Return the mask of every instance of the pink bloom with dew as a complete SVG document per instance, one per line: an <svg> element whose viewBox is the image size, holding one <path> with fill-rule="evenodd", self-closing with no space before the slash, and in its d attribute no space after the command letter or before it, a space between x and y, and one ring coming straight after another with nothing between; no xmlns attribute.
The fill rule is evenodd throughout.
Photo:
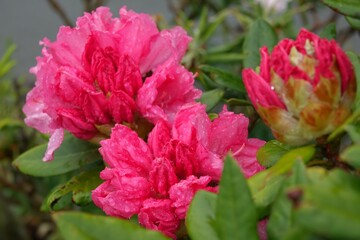
<svg viewBox="0 0 360 240"><path fill-rule="evenodd" d="M190 38L182 28L176 27L169 30L158 31L156 24L148 14L139 14L122 7L119 12L121 18L113 18L108 8L100 7L91 13L87 13L77 19L76 27L72 28L63 26L59 30L56 41L52 42L45 38L41 43L43 47L41 56L37 58L37 65L30 70L36 77L35 87L28 93L25 106L23 110L26 115L25 123L43 133L51 135L47 151L43 160L52 160L54 151L61 145L65 129L80 139L88 140L100 138L104 136L99 129L103 126L112 126L118 123L138 124L136 120L144 118L153 123L159 119L170 121L174 118L174 114L181 105L192 101L200 96L200 91L193 88L194 76L179 64L187 48Z"/></svg>
<svg viewBox="0 0 360 240"><path fill-rule="evenodd" d="M309 144L318 138L330 133L340 126L351 114L355 95L356 85L353 66L345 53L335 41L322 38L306 29L301 29L296 39L284 39L278 43L270 54L266 46L260 49L261 59L260 68L258 72L250 68L242 70L243 80L250 99L265 123L271 128L274 135L278 140L294 146Z"/></svg>
<svg viewBox="0 0 360 240"><path fill-rule="evenodd" d="M101 141L100 152L108 166L101 173L101 177L105 182L93 191L92 198L95 204L102 209L106 214L126 218L138 214L140 224L150 229L158 230L171 237L176 239L176 232L184 219L190 203L197 190L217 191L218 182L221 176L225 156L230 150L238 162L245 176L249 177L264 169L256 160L256 152L265 142L261 140L247 138L248 119L240 114L235 114L224 109L216 120L211 121L206 114L204 105L194 104L184 105L174 118L172 127L165 120L159 120L149 135L147 143L132 130L124 125L116 125L112 131L110 139Z"/></svg>

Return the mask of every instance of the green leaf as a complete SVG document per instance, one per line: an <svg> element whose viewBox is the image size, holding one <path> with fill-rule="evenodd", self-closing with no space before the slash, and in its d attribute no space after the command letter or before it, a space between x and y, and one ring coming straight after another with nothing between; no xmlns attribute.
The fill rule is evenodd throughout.
<svg viewBox="0 0 360 240"><path fill-rule="evenodd" d="M209 91L203 92L203 93L200 99L200 102L206 105L206 110L207 112L214 108L221 100L224 94L224 91L221 89L214 89Z"/></svg>
<svg viewBox="0 0 360 240"><path fill-rule="evenodd" d="M253 128L250 132L249 134L249 138L258 138L267 141L273 140L274 138L274 137L270 128L264 123L262 119L258 118L260 119L256 120L255 124Z"/></svg>
<svg viewBox="0 0 360 240"><path fill-rule="evenodd" d="M99 177L99 170L92 170L85 172L81 173L78 175L71 178L67 183L57 186L49 193L47 197L44 201L41 207L42 210L45 211L60 210L63 206L57 206L58 201L62 198L72 192L72 201L76 204L80 206L84 206L92 202L91 197L91 191L93 190L102 183L101 179Z"/></svg>
<svg viewBox="0 0 360 240"><path fill-rule="evenodd" d="M356 81L356 85L359 86L360 86L360 60L359 58L355 53L351 52L347 52L347 54L354 68ZM357 110L360 108L360 87L357 87L356 90L356 94L354 106L354 109Z"/></svg>
<svg viewBox="0 0 360 240"><path fill-rule="evenodd" d="M246 181L236 161L232 157L228 155L225 160L224 168L220 184L219 194L217 201L215 225L219 238L223 240L230 239L258 239L257 232L257 213Z"/></svg>
<svg viewBox="0 0 360 240"><path fill-rule="evenodd" d="M304 191L301 203L296 206L294 218L297 223L310 231L327 239L360 239L360 210L359 206L360 198L360 179L359 177L338 169L330 172L324 177L322 181L318 181L311 184L306 185L303 190Z"/></svg>
<svg viewBox="0 0 360 240"><path fill-rule="evenodd" d="M91 195L91 191L95 189L97 187L103 182L100 178L100 170L93 170L85 172L84 173L74 177L72 180L74 183L72 192L73 194L72 200L76 205L83 206L88 205L92 200Z"/></svg>
<svg viewBox="0 0 360 240"><path fill-rule="evenodd" d="M207 63L226 63L239 62L247 57L247 56L243 54L233 53L217 53L215 54L207 54L203 56L203 61Z"/></svg>
<svg viewBox="0 0 360 240"><path fill-rule="evenodd" d="M360 168L360 144L356 144L346 148L341 154L340 156L341 160L358 169Z"/></svg>
<svg viewBox="0 0 360 240"><path fill-rule="evenodd" d="M268 214L269 206L273 203L277 196L286 178L284 175L279 175L275 176L269 175L270 168L266 170L261 172L260 172L253 176L248 179L248 183L251 193L253 200L258 211L260 218Z"/></svg>
<svg viewBox="0 0 360 240"><path fill-rule="evenodd" d="M269 169L269 175L278 175L283 174L289 171L297 160L300 160L306 163L312 158L315 153L315 147L311 145L294 149L293 149L287 152L279 159L273 167Z"/></svg>
<svg viewBox="0 0 360 240"><path fill-rule="evenodd" d="M260 63L260 56L259 49L264 46L267 46L270 50L278 42L278 38L274 30L266 21L262 19L257 19L251 26L248 33L245 38L243 49L244 52L248 57L244 59L244 68L251 68L255 69Z"/></svg>
<svg viewBox="0 0 360 240"><path fill-rule="evenodd" d="M127 220L106 216L101 216L77 212L59 212L52 215L64 240L104 240L102 239L111 240L120 240L118 239L135 240L143 239L150 240L162 240L169 239L160 233L155 231L145 229Z"/></svg>
<svg viewBox="0 0 360 240"><path fill-rule="evenodd" d="M242 99L234 98L229 98L231 99L227 99L226 102L228 105L233 106L252 106L252 103L250 101Z"/></svg>
<svg viewBox="0 0 360 240"><path fill-rule="evenodd" d="M217 28L224 20L227 15L228 17L229 12L226 10L224 10L220 12L214 17L214 20L209 23L209 21L202 29L202 31L200 41L201 43L205 43L215 32Z"/></svg>
<svg viewBox="0 0 360 240"><path fill-rule="evenodd" d="M11 58L13 54L16 49L16 45L13 43L7 47L6 51L0 60L0 77L4 76L6 74L10 71L13 66L15 66L16 62L15 60L11 60Z"/></svg>
<svg viewBox="0 0 360 240"><path fill-rule="evenodd" d="M301 193L298 187L301 184L307 184L308 180L306 173L306 167L302 161L298 160L294 165L291 176L287 178L285 183L282 188L279 195L275 201L272 208L267 227L268 231L268 235L269 239L282 239L294 227L294 223L292 218L293 214L292 202L289 199L289 195L291 194L295 197L297 193Z"/></svg>
<svg viewBox="0 0 360 240"><path fill-rule="evenodd" d="M218 54L228 52L232 52L241 45L244 40L244 35L239 35L236 39L231 42L227 43L224 43L224 45L214 46L208 49L207 48L207 53L210 54Z"/></svg>
<svg viewBox="0 0 360 240"><path fill-rule="evenodd" d="M192 240L204 240L202 239L211 240L219 240L217 233L214 228L214 223L216 207L217 196L216 194L204 191L198 191L194 197L191 203L188 211L186 217L186 224L188 232Z"/></svg>
<svg viewBox="0 0 360 240"><path fill-rule="evenodd" d="M319 35L322 38L326 38L330 40L332 39L336 39L336 25L335 23L331 23L329 24L323 28Z"/></svg>
<svg viewBox="0 0 360 240"><path fill-rule="evenodd" d="M224 70L223 69L207 65L203 65L199 68L210 75L210 78L218 84L222 86L241 93L246 93L245 87L240 76Z"/></svg>
<svg viewBox="0 0 360 240"><path fill-rule="evenodd" d="M67 136L64 140L62 144L59 149L55 152L54 156L54 160L47 162L43 162L42 159L47 148L47 144L40 145L27 151L21 155L13 162L13 166L17 168L22 172L29 175L43 177L57 175L72 171L80 168L100 160L102 158L98 152L98 146L71 136Z"/></svg>
<svg viewBox="0 0 360 240"><path fill-rule="evenodd" d="M360 143L360 127L356 127L355 125L351 124L347 125L344 128L349 135L352 141L356 143Z"/></svg>
<svg viewBox="0 0 360 240"><path fill-rule="evenodd" d="M331 8L335 10L335 11L348 16L356 18L360 18L360 1L356 0L322 0L323 2Z"/></svg>
<svg viewBox="0 0 360 240"><path fill-rule="evenodd" d="M283 155L291 149L291 146L287 145L276 140L271 140L266 143L263 147L259 149L256 155L256 157L260 164L266 167L270 167L274 165Z"/></svg>
<svg viewBox="0 0 360 240"><path fill-rule="evenodd" d="M352 27L357 30L360 30L360 19L358 18L347 17L349 16L345 17L345 18L350 25Z"/></svg>

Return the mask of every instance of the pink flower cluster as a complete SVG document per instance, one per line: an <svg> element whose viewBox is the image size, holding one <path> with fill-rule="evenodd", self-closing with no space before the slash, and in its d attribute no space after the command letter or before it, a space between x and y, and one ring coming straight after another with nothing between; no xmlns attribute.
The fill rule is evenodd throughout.
<svg viewBox="0 0 360 240"><path fill-rule="evenodd" d="M92 196L94 203L105 211L109 215L127 218L137 214L140 223L147 228L159 230L171 237L175 237L174 233L180 225L181 221L185 219L187 209L195 193L200 189L215 192L222 170L224 157L230 150L247 178L264 169L256 160L257 149L263 145L264 141L257 139L247 139L248 118L240 114L235 114L224 109L214 121L210 121L205 111L205 106L198 104L189 104L182 107L175 117L174 122L171 128L164 120L159 120L149 135L147 143L129 128L123 125L116 125L112 131L111 138L102 141L100 151L107 166L101 173L101 177L105 182L95 189Z"/></svg>
<svg viewBox="0 0 360 240"><path fill-rule="evenodd" d="M86 140L105 137L99 130L103 124L112 126L116 123L125 123L136 124L137 118L144 118L153 123L160 119L171 122L176 112L182 104L193 101L200 96L200 91L193 88L194 76L179 64L187 48L190 39L182 28L177 27L159 32L155 23L149 15L135 13L124 8L120 9L120 18L113 18L108 8L101 7L91 14L87 13L82 17L78 18L76 28L61 27L54 43L45 38L41 43L43 45L42 56L37 58L37 65L30 70L37 78L36 85L28 95L24 109L26 116L25 123L41 132L51 134L47 153L44 157L44 161L53 159L53 152L61 145L65 129L77 137ZM162 94L166 90L166 95Z"/></svg>
<svg viewBox="0 0 360 240"><path fill-rule="evenodd" d="M230 151L241 167L245 176L249 177L264 169L256 160L256 152L265 142L258 139L248 139L248 119L243 115L230 112L225 108L215 120L211 121L205 111L205 106L195 102L202 92L194 88L194 75L183 67L180 63L190 40L185 31L179 27L159 32L154 21L148 15L135 13L124 8L120 9L120 18L113 18L108 8L100 7L95 12L79 17L76 28L62 27L54 43L44 38L42 56L37 58L37 65L30 70L37 76L36 85L28 95L24 110L27 124L51 136L44 160L52 160L54 151L60 146L66 129L76 137L87 140L102 139L100 151L106 164L100 176L105 181L93 191L92 198L95 204L109 215L127 218L137 214L140 223L147 228L158 230L173 238L185 217L190 203L195 193L200 189L215 192L222 172L224 156ZM111 129L111 135L104 131ZM144 135L139 129L145 130Z"/></svg>

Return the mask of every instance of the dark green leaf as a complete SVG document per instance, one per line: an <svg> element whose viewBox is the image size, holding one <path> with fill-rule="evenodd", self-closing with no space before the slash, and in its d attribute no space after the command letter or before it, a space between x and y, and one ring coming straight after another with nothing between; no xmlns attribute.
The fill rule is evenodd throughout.
<svg viewBox="0 0 360 240"><path fill-rule="evenodd" d="M219 68L207 65L204 65L200 67L200 69L207 73L213 81L222 86L241 93L245 93L246 91L244 85L240 76L239 75L235 75L232 73Z"/></svg>
<svg viewBox="0 0 360 240"><path fill-rule="evenodd" d="M120 240L118 239L135 240L145 239L148 240L162 240L169 239L157 231L147 230L127 220L112 217L93 215L85 213L75 212L59 212L52 215L57 225L64 240L104 240L102 239L111 240Z"/></svg>
<svg viewBox="0 0 360 240"><path fill-rule="evenodd" d="M266 21L262 19L258 19L258 20L254 22L251 26L249 31L245 38L243 48L243 52L248 56L244 60L244 68L251 68L255 69L260 63L260 56L259 49L264 46L266 46L270 49L278 42L278 38L274 30Z"/></svg>
<svg viewBox="0 0 360 240"><path fill-rule="evenodd" d="M255 123L255 125L249 134L249 137L252 138L258 138L267 141L273 140L274 138L270 128L260 119L258 119Z"/></svg>
<svg viewBox="0 0 360 240"><path fill-rule="evenodd" d="M244 54L230 53L217 53L215 54L207 54L203 56L203 58L204 62L209 63L213 63L211 62L218 63L224 63L239 62L245 58L246 57Z"/></svg>
<svg viewBox="0 0 360 240"><path fill-rule="evenodd" d="M47 197L44 201L41 208L44 211L58 210L62 208L56 205L60 199L66 196L70 193L72 193L72 201L76 204L82 206L89 204L92 200L91 199L91 191L95 189L99 185L100 185L102 181L99 177L99 170L93 170L84 172L70 179L67 183L60 185L56 187L49 193Z"/></svg>
<svg viewBox="0 0 360 240"><path fill-rule="evenodd" d="M348 16L358 18L360 18L360 1L356 0L322 0L325 4L332 8L336 11Z"/></svg>
<svg viewBox="0 0 360 240"><path fill-rule="evenodd" d="M80 140L70 136L65 138L62 144L59 149L55 153L54 160L47 162L43 162L42 159L47 148L47 144L40 145L27 151L18 157L12 164L22 172L29 175L42 177L49 176L57 175L72 171L78 169L101 159L100 153L99 155L98 150L98 146L85 141Z"/></svg>
<svg viewBox="0 0 360 240"><path fill-rule="evenodd" d="M249 240L254 239L258 239L257 232L257 213L246 181L236 161L231 156L227 156L225 160L224 168L220 184L219 194L217 200L215 225L219 238L223 240L230 239L245 239Z"/></svg>
<svg viewBox="0 0 360 240"><path fill-rule="evenodd" d="M204 191L198 191L194 197L192 201L186 216L186 224L188 232L192 240L204 240L202 239L211 240L219 240L216 232L214 228L214 223L216 206L217 196L212 193Z"/></svg>
<svg viewBox="0 0 360 240"><path fill-rule="evenodd" d="M360 60L358 56L355 53L351 52L347 52L347 54L351 61L354 68L356 81L356 85L359 86L360 86ZM356 96L355 100L354 109L355 111L359 109L360 107L360 87L357 87L356 90Z"/></svg>
<svg viewBox="0 0 360 240"><path fill-rule="evenodd" d="M224 94L224 91L221 89L214 89L209 91L203 92L203 93L200 99L200 102L206 105L206 111L209 111L215 107L221 100Z"/></svg>
<svg viewBox="0 0 360 240"><path fill-rule="evenodd" d="M345 17L345 18L347 21L351 26L352 27L357 30L360 30L360 20L359 18Z"/></svg>
<svg viewBox="0 0 360 240"><path fill-rule="evenodd" d="M225 43L224 45L216 46L214 46L208 49L207 52L209 54L218 54L228 52L232 52L234 49L239 48L244 40L244 36L242 35L236 38L236 39L229 43Z"/></svg>
<svg viewBox="0 0 360 240"><path fill-rule="evenodd" d="M291 147L290 146L280 142L276 140L271 140L266 143L263 147L259 149L256 155L257 159L261 165L265 166L266 167L270 167L274 165L283 155L291 149Z"/></svg>
<svg viewBox="0 0 360 240"><path fill-rule="evenodd" d="M340 156L341 160L349 164L357 169L359 169L360 167L360 144L357 144L350 146L343 151Z"/></svg>
<svg viewBox="0 0 360 240"><path fill-rule="evenodd" d="M80 206L88 205L91 201L92 203L91 195L91 191L97 187L103 182L100 178L100 171L98 170L93 170L85 172L75 177L71 180L75 182L73 189L73 195L72 199L74 203Z"/></svg>
<svg viewBox="0 0 360 240"><path fill-rule="evenodd" d="M252 106L252 103L247 100L235 98L231 98L227 100L226 99L226 103L231 106Z"/></svg>
<svg viewBox="0 0 360 240"><path fill-rule="evenodd" d="M359 206L360 198L360 177L345 172L341 170L333 170L323 177L323 180L309 184L304 187L304 191L301 202L295 210L295 221L302 226L312 232L330 239L360 239L360 210Z"/></svg>
<svg viewBox="0 0 360 240"><path fill-rule="evenodd" d="M322 38L326 38L330 40L332 39L336 39L336 25L335 23L331 23L327 25L327 26L323 28L319 35Z"/></svg>

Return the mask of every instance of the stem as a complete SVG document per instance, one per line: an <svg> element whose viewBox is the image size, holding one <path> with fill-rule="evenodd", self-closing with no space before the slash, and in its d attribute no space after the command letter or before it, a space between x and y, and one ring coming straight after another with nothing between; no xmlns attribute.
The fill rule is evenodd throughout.
<svg viewBox="0 0 360 240"><path fill-rule="evenodd" d="M73 27L73 24L69 17L67 15L63 8L60 6L56 0L48 0L48 2L53 9L60 17L63 21L65 25L67 25L71 27Z"/></svg>

